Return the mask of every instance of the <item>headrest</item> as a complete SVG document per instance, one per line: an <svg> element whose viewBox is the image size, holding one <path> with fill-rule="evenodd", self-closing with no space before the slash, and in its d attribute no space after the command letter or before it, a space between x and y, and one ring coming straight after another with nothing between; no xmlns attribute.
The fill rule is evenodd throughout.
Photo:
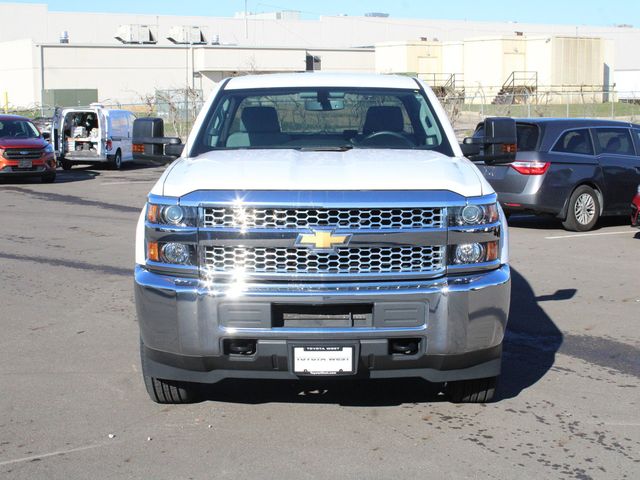
<svg viewBox="0 0 640 480"><path fill-rule="evenodd" d="M280 126L276 109L274 107L260 106L255 106L253 107L245 107L242 112L241 119L247 132L252 133L280 133Z"/></svg>
<svg viewBox="0 0 640 480"><path fill-rule="evenodd" d="M366 117L363 128L363 134L368 135L374 132L385 131L402 132L404 128L404 121L401 108L396 106L372 106L367 111Z"/></svg>

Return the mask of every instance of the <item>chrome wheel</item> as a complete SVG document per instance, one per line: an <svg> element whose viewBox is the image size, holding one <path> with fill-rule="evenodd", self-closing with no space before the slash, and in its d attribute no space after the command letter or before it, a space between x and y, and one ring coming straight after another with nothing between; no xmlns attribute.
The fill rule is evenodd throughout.
<svg viewBox="0 0 640 480"><path fill-rule="evenodd" d="M594 218L596 214L596 204L594 198L588 193L581 193L576 200L574 206L574 212L576 220L582 225L586 225L590 223Z"/></svg>

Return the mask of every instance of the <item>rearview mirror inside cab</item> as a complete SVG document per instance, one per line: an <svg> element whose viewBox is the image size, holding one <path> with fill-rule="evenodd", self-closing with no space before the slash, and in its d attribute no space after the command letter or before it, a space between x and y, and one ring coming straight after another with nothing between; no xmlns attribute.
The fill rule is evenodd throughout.
<svg viewBox="0 0 640 480"><path fill-rule="evenodd" d="M514 119L506 117L493 117L485 119L483 126L479 128L474 136L465 138L461 146L464 155L473 161L483 161L488 164L512 163L515 159L517 148L517 136L516 123Z"/></svg>

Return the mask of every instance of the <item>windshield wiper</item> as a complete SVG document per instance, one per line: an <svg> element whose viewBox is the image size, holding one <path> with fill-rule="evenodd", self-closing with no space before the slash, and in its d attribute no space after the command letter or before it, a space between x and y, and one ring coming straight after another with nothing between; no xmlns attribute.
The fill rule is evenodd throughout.
<svg viewBox="0 0 640 480"><path fill-rule="evenodd" d="M343 145L339 146L325 146L305 147L301 147L297 150L304 151L318 151L337 152L341 152L350 150L354 148L353 145Z"/></svg>

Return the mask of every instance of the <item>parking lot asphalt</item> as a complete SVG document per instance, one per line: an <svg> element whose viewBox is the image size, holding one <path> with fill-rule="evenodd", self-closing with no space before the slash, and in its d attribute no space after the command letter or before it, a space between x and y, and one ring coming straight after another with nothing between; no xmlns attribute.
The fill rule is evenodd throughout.
<svg viewBox="0 0 640 480"><path fill-rule="evenodd" d="M0 477L9 479L130 478L184 479L225 478L295 479L310 478L370 479L409 478L549 478L640 479L640 233L630 228L626 219L606 220L599 229L584 236L564 231L554 219L519 216L511 218L512 306L497 402L485 405L456 405L446 402L429 384L416 380L303 384L293 382L225 381L209 389L206 401L192 405L164 406L150 402L141 379L138 352L138 336L132 290L134 226L146 195L163 168L131 168L116 172L82 168L60 173L56 184L0 182Z"/></svg>

